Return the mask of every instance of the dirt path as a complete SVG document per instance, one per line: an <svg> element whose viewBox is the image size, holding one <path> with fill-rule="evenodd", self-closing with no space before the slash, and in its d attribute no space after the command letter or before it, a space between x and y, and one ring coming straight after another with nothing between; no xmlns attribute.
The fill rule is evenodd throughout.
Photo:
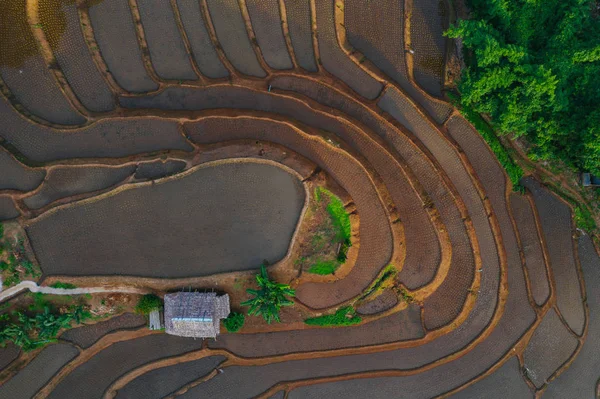
<svg viewBox="0 0 600 399"><path fill-rule="evenodd" d="M0 302L10 298L20 293L25 290L28 290L32 292L56 295L75 295L99 293L114 293L146 294L151 290L131 287L98 287L76 288L71 289L55 288L44 286L38 286L34 281L22 281L22 282L14 286L0 292Z"/></svg>

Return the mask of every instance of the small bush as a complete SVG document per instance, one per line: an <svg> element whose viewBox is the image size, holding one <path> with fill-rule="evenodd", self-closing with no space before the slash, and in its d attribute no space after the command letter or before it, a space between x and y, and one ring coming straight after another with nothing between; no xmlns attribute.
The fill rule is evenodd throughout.
<svg viewBox="0 0 600 399"><path fill-rule="evenodd" d="M329 315L325 315L306 319L305 323L309 325L313 325L326 327L335 326L347 326L359 324L362 320L362 318L356 314L355 308L349 306L338 309L334 314Z"/></svg>
<svg viewBox="0 0 600 399"><path fill-rule="evenodd" d="M239 331L243 327L245 320L245 314L236 312L231 312L226 319L222 320L227 331L232 333Z"/></svg>
<svg viewBox="0 0 600 399"><path fill-rule="evenodd" d="M135 309L137 313L146 315L152 312L153 310L162 308L163 304L161 298L153 294L148 294L141 297Z"/></svg>
<svg viewBox="0 0 600 399"><path fill-rule="evenodd" d="M335 261L319 261L309 268L308 272L313 274L326 275L333 274L337 269L339 267L339 263Z"/></svg>
<svg viewBox="0 0 600 399"><path fill-rule="evenodd" d="M73 289L77 288L76 285L70 283L66 283L59 281L58 281L54 283L49 287L55 288L66 289Z"/></svg>

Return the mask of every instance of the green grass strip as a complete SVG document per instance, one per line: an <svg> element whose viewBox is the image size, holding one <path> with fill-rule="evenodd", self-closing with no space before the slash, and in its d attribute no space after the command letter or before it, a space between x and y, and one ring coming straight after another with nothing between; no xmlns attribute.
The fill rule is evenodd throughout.
<svg viewBox="0 0 600 399"><path fill-rule="evenodd" d="M469 107L460 104L460 100L454 93L448 93L448 96L466 119L472 124L489 146L502 166L505 170L513 186L513 191L523 193L525 189L521 186L520 181L524 174L523 169L514 162L507 150L502 144L490 125L481 117L481 115Z"/></svg>
<svg viewBox="0 0 600 399"><path fill-rule="evenodd" d="M306 319L305 323L309 325L313 325L326 327L339 326L347 326L359 324L362 320L362 318L356 314L355 308L349 306L338 309L334 314L320 316Z"/></svg>

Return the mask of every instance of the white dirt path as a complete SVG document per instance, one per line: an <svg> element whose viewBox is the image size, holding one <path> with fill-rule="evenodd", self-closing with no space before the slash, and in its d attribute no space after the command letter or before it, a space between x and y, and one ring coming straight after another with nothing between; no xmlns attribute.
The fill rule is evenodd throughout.
<svg viewBox="0 0 600 399"><path fill-rule="evenodd" d="M56 295L75 295L101 293L120 293L143 294L149 293L150 291L146 289L130 287L92 287L68 289L62 288L56 288L45 286L38 286L36 282L32 281L23 281L16 285L0 292L0 302L10 298L20 293L25 290L28 290L32 292Z"/></svg>

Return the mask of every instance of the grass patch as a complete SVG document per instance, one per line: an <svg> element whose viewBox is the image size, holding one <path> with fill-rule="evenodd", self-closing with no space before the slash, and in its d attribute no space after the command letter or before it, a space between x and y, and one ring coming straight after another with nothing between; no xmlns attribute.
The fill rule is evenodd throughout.
<svg viewBox="0 0 600 399"><path fill-rule="evenodd" d="M337 269L341 265L336 261L318 261L308 269L308 272L313 274L326 275L333 274Z"/></svg>
<svg viewBox="0 0 600 399"><path fill-rule="evenodd" d="M325 327L342 326L349 326L359 324L363 319L357 314L355 309L351 306L347 306L339 309L333 314L328 315L324 315L312 318L305 319L305 323L308 325L313 325Z"/></svg>
<svg viewBox="0 0 600 399"><path fill-rule="evenodd" d="M328 197L327 210L330 216L336 231L336 238L341 242L350 242L351 234L351 227L350 218L340 198L324 188L318 187L317 191Z"/></svg>
<svg viewBox="0 0 600 399"><path fill-rule="evenodd" d="M513 186L513 191L523 193L525 189L521 186L520 181L524 174L523 169L513 161L508 151L502 144L490 125L481 117L481 115L469 107L461 104L459 99L454 93L447 93L448 96L466 119L474 126L477 131L489 146L500 163L505 170Z"/></svg>
<svg viewBox="0 0 600 399"><path fill-rule="evenodd" d="M306 272L322 275L333 274L347 259L347 254L351 244L351 227L350 218L341 199L331 192L321 187L317 187L314 191L314 200L311 207L312 212L311 216L313 225L310 230L312 235L309 246L303 253L298 262L309 266Z"/></svg>
<svg viewBox="0 0 600 399"><path fill-rule="evenodd" d="M53 288L66 289L73 289L77 288L76 285L70 283L60 282L62 281L58 281L54 283L49 286Z"/></svg>
<svg viewBox="0 0 600 399"><path fill-rule="evenodd" d="M574 220L577 227L588 232L592 232L596 230L596 224L590 211L586 207L576 206L574 209Z"/></svg>

